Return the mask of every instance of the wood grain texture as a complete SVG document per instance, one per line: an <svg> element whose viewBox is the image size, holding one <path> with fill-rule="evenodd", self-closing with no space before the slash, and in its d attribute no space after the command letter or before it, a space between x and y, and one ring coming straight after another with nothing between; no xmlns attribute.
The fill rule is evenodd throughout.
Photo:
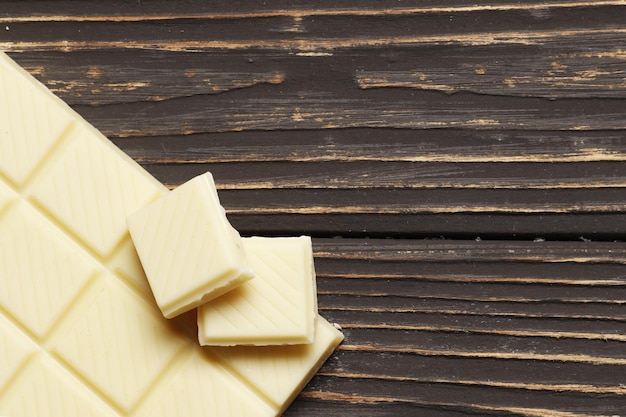
<svg viewBox="0 0 626 417"><path fill-rule="evenodd" d="M624 272L626 249L621 243L573 242L489 242L449 241L316 239L314 245L322 314L339 323L348 337L339 351L305 391L294 407L294 415L333 414L333 408L346 403L363 415L390 415L396 411L405 415L620 415L625 410L622 367L626 365L622 345L625 338L623 307L626 298Z"/></svg>
<svg viewBox="0 0 626 417"><path fill-rule="evenodd" d="M107 2L62 0L0 1L0 46L171 189L208 170L212 172L231 223L245 235L313 235L321 314L342 326L347 339L287 412L285 416L465 416L472 415L576 417L625 415L626 247L623 243L626 220L626 81L626 7L621 0L579 1L538 0L471 3L460 0L408 0L391 4L321 0L257 2L145 1Z"/></svg>
<svg viewBox="0 0 626 417"><path fill-rule="evenodd" d="M4 3L2 47L167 185L174 187L206 170L213 170L234 223L246 233L282 234L294 230L317 235L430 237L434 236L621 239L624 139L624 54L621 47L626 33L621 2L539 2L474 5L452 2L408 2L397 8L381 8L373 2L356 9L345 4L313 3L295 8L278 3L268 7L244 2L231 6L187 2L185 7L164 2L122 4L112 12L94 3L88 13L65 2L51 2L68 10L60 15L49 2Z"/></svg>

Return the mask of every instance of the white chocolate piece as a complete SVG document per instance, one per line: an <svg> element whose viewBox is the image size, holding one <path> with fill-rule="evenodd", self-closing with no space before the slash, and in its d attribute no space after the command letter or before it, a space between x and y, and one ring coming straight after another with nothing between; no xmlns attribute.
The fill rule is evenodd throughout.
<svg viewBox="0 0 626 417"><path fill-rule="evenodd" d="M0 304L11 313L20 324L29 329L36 337L43 338L77 296L102 268L64 234L58 233L45 217L24 201L17 201L7 215L0 219L0 254L11 253L13 256L3 256L0 265ZM37 307L33 313L33 306Z"/></svg>
<svg viewBox="0 0 626 417"><path fill-rule="evenodd" d="M250 346L212 347L213 351L218 353L225 361L253 386L260 388L259 393L278 409L281 415L332 352L337 345L343 340L343 334L322 317L318 315L315 321L315 343L309 344L274 346Z"/></svg>
<svg viewBox="0 0 626 417"><path fill-rule="evenodd" d="M314 322L317 315L316 290L311 240L309 236L272 238L260 237L242 238L243 246L248 260L255 273L255 278L210 302L202 305L198 308L198 328L200 344L229 346L236 345L274 345L312 343L314 339Z"/></svg>
<svg viewBox="0 0 626 417"><path fill-rule="evenodd" d="M29 176L50 150L71 127L72 116L56 105L55 98L45 92L45 87L32 84L30 80L24 79L15 79L14 82L3 82L0 88L0 114L4 120L11 120L11 125L5 124L0 125L0 172L5 175L8 180L17 185L23 185ZM19 103L12 99L20 96ZM19 141L14 139L19 136Z"/></svg>
<svg viewBox="0 0 626 417"><path fill-rule="evenodd" d="M227 292L254 276L248 265L238 232L232 228L219 201L212 176L208 172L190 180L127 218L128 228L156 300L165 317L170 318L190 310Z"/></svg>
<svg viewBox="0 0 626 417"><path fill-rule="evenodd" d="M318 337L308 350L289 357L281 347L259 353L242 351L224 352L198 346L196 329L191 333L186 323L164 319L151 294L124 221L127 215L167 193L167 189L5 55L0 52L0 416L83 417L137 417L183 415L187 417L226 416L278 416L340 341L340 333L330 338ZM283 380L272 371L288 369L282 402L270 401L277 393L257 379L259 372L268 372L267 378ZM252 375L239 364L245 356Z"/></svg>
<svg viewBox="0 0 626 417"><path fill-rule="evenodd" d="M8 387L8 391L3 396L7 398L2 407L2 414L9 416L63 416L114 417L118 414L90 392L78 381L66 372L60 364L51 357L39 354L33 357L27 364L26 369L22 371L13 383Z"/></svg>

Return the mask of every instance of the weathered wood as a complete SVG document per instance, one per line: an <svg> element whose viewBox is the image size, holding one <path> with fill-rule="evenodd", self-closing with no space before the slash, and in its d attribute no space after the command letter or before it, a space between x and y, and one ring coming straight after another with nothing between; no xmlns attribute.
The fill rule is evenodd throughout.
<svg viewBox="0 0 626 417"><path fill-rule="evenodd" d="M626 161L626 147L622 132L592 131L514 131L500 130L479 132L453 129L415 130L359 128L335 130L286 132L266 131L218 133L181 136L114 138L112 140L136 160L148 167L167 166L174 172L183 169L176 165L269 162L359 162L363 161L394 162L437 162L458 163L475 162L490 163L513 162L581 162ZM167 179L168 183L175 184L175 180ZM497 166L506 167L505 163Z"/></svg>
<svg viewBox="0 0 626 417"><path fill-rule="evenodd" d="M257 2L141 1L110 3L90 1L0 1L0 46L171 189L207 170L212 170L231 223L244 235L313 235L320 313L343 327L346 340L288 410L286 416L464 416L471 415L576 417L626 415L625 366L626 247L623 242L626 219L626 162L625 6L621 0L583 1L536 0L477 4L459 0L409 0L391 4L321 0Z"/></svg>
<svg viewBox="0 0 626 417"><path fill-rule="evenodd" d="M382 161L302 161L297 164L288 161L250 162L244 164L194 161L180 164L145 164L143 165L163 182L172 188L209 169L217 179L219 188L236 190L253 189L356 189L360 188L417 189L453 188L476 189L556 189L623 188L626 184L626 166L619 162L586 163L582 164L560 163L535 163L521 162L514 164L498 164L447 162L439 163L404 161L400 162Z"/></svg>
<svg viewBox="0 0 626 417"><path fill-rule="evenodd" d="M184 70L134 68L121 68L117 66L102 65L83 67L46 67L25 68L33 74L46 79L51 90L56 94L63 97L73 97L72 101L76 104L85 104L95 106L124 102L143 101L160 101L200 95L212 95L235 89L250 87L261 83L280 84L285 76L279 72L259 73L227 73L199 68L188 68Z"/></svg>
<svg viewBox="0 0 626 417"><path fill-rule="evenodd" d="M491 190L479 193L471 189L450 189L426 190L405 188L376 190L368 189L358 189L336 190L324 188L319 190L283 189L259 190L222 190L223 200L233 214L243 214L249 212L261 214L379 214L468 213L574 213L599 212L618 212L626 209L626 201L622 190L609 188L586 190L582 189L536 190L522 190L518 192Z"/></svg>
<svg viewBox="0 0 626 417"><path fill-rule="evenodd" d="M235 2L229 5L188 2L187 7L162 1L151 1L149 5L125 3L114 9L91 1L90 10L75 12L71 2L58 1L52 2L31 1L19 2L2 2L4 15L0 17L0 23L14 25L17 31L33 23L46 30L46 34L31 31L19 35L5 34L9 40L15 35L20 42L37 39L93 40L120 39L123 33L132 33L134 41L159 39L162 45L168 40L208 39L215 40L255 39L261 45L263 38L283 39L353 38L357 44L367 42L360 33L364 31L377 37L379 42L407 39L414 33L430 34L432 39L442 33L457 34L483 32L493 33L519 30L530 39L534 36L527 32L529 28L562 30L561 35L567 35L567 28L612 28L623 22L620 17L621 1L614 0L588 2L567 1L527 2L523 4L508 2L491 5L470 5L462 1L436 2L415 1L381 7L379 3L372 1L359 3L359 7L339 2L319 1L299 4L297 8L287 2L274 2L263 5L256 2ZM116 25L119 30L101 34L101 27ZM74 28L85 22L92 24L78 32ZM496 42L505 38L491 35L488 39ZM208 33L194 30L204 24ZM245 30L233 30L236 25ZM58 13L65 8L69 13ZM298 46L307 48L301 41ZM580 19L581 14L589 18Z"/></svg>
<svg viewBox="0 0 626 417"><path fill-rule="evenodd" d="M604 59L601 63L596 60L590 65L585 61L588 56L572 54L561 59L554 57L543 57L540 62L526 58L508 60L506 66L479 61L474 63L464 61L453 66L447 65L436 70L417 67L409 71L359 71L355 77L360 88L407 88L439 91L450 94L462 91L467 91L483 94L508 95L555 98L604 97L624 97L626 93L626 83L624 82L623 59ZM451 72L458 76L453 79L449 78Z"/></svg>
<svg viewBox="0 0 626 417"><path fill-rule="evenodd" d="M279 0L269 3L261 3L251 0L241 0L227 3L217 2L204 3L187 0L174 4L166 0L153 0L149 3L139 1L119 3L113 11L110 6L97 2L89 1L89 7L77 8L72 0L25 0L18 2L10 0L2 0L3 12L7 15L22 18L29 21L50 20L50 16L58 19L77 20L84 18L93 19L103 15L122 16L126 15L143 17L156 16L161 19L176 18L180 16L209 16L213 13L228 13L228 16L246 16L250 14L271 15L275 14L292 15L354 14L366 15L370 14L381 15L405 15L413 13L436 13L456 11L476 11L480 12L504 10L536 11L537 18L545 17L546 10L559 10L563 11L621 5L621 0L582 1L568 0L529 0L522 3L507 1L503 1L496 4L468 4L463 0L413 0L403 1L401 6L382 8L377 0L363 0L357 8L351 1L315 0L300 1L296 9L289 0Z"/></svg>
<svg viewBox="0 0 626 417"><path fill-rule="evenodd" d="M316 236L376 237L435 238L455 238L459 239L490 238L528 239L607 240L623 240L626 215L619 213L483 213L378 213L333 213L329 210L307 213L294 211L290 213L274 214L255 213L253 209L236 213L228 212L231 223L245 235L263 234L270 235L310 234Z"/></svg>
<svg viewBox="0 0 626 417"><path fill-rule="evenodd" d="M600 415L623 412L626 406L621 377L626 361L622 347L624 335L622 306L626 299L624 272L626 248L623 244L586 242L499 242L315 239L314 248L322 314L341 324L347 337L340 350L312 382L295 404L296 415L311 415L325 409L324 400L333 400L328 410L344 402L365 411L370 403L390 412L410 405L419 416L434 413L492 413L496 415L556 415L560 412L576 415Z"/></svg>
<svg viewBox="0 0 626 417"><path fill-rule="evenodd" d="M105 113L100 109L75 107L109 136L145 136L192 134L211 132L249 130L296 130L300 129L379 128L427 129L462 128L477 130L509 129L528 130L623 130L626 126L623 117L626 109L621 101L587 109L581 102L571 101L548 102L544 101L509 101L505 103L497 103L477 97L465 97L456 101L434 96L431 100L403 97L397 93L393 94L395 101L391 96L378 95L378 90L368 90L372 93L362 99L333 97L324 99L304 98L248 98L237 101L234 97L216 96L214 100L208 101L202 97L189 97L184 105L167 101L157 102L152 105L124 106L109 109ZM266 97L272 92L262 92L262 85L254 91ZM378 118L370 117L373 111Z"/></svg>
<svg viewBox="0 0 626 417"><path fill-rule="evenodd" d="M585 107L586 101L502 100L479 96L436 94L429 90L454 90L454 85L463 85L463 89L487 94L560 98L617 98L623 91L620 66L625 59L617 46L621 43L625 35L616 30L603 35L587 34L578 35L565 45L557 34L551 43L524 47L524 62L532 62L537 71L554 74L543 81L539 75L527 82L512 83L488 81L481 85L476 79L487 75L476 75L485 59L496 73L496 79L528 79L530 72L523 66L515 64L520 59L511 46L473 46L472 62L464 58L464 48L442 45L434 49L445 56L452 55L455 59L441 58L426 46L414 46L425 55L417 67L406 46L390 45L382 55L376 47L347 49L320 56L299 56L290 50L260 49L246 50L247 58L243 59L238 51L211 50L212 60L203 54L175 54L151 51L124 51L125 45L118 45L114 56L127 62L118 67L89 59L95 55L88 51L61 56L52 62L46 62L47 72L31 51L25 56L14 54L15 58L74 105L118 102L118 106L105 109L82 107L77 108L109 136L147 136L247 130L324 129L371 127L421 129L439 128L549 130L602 130L623 128L621 102L606 100L590 108ZM186 75L205 66L222 69L225 80L251 79L246 85L259 78L278 85L255 89L244 95L234 94L206 98L207 89L198 89L197 93L183 101L175 100L154 103L155 93L138 87L138 77L150 81L172 70L173 86L193 84ZM426 77L445 77L447 84L441 87L426 86L416 94L413 89L369 89L359 91L358 85L367 86L362 76L364 69L374 71L390 58L400 74L415 71L432 74ZM84 71L67 71L71 79L61 79L54 65L88 68ZM92 98L64 93L70 85L94 92ZM128 94L111 95L112 86ZM570 86L572 76L585 80ZM371 109L379 115L374 119L368 116ZM493 64L494 55L502 58ZM144 62L143 66L129 63ZM145 62L154 64L145 68ZM133 123L126 122L131 115ZM103 73L100 77L88 76ZM100 55L101 62L107 55Z"/></svg>
<svg viewBox="0 0 626 417"><path fill-rule="evenodd" d="M348 189L344 190L322 189L220 190L221 199L233 223L246 234L255 233L285 234L289 228L311 234L364 236L370 233L380 236L444 236L489 237L499 234L511 236L521 235L528 238L546 238L567 235L571 238L618 239L623 236L621 212L624 206L623 193L621 189L494 190L449 189Z"/></svg>
<svg viewBox="0 0 626 417"><path fill-rule="evenodd" d="M133 54L115 51L116 65L108 64L112 52L45 55L45 61L38 61L39 53L16 54L31 71L72 103L76 109L171 188L208 169L214 172L232 220L245 233L287 233L290 229L310 234L436 236L507 236L610 239L621 239L621 221L623 176L624 142L619 125L623 123L619 101L597 98L591 111L586 98L550 101L534 98L500 98L496 96L420 92L420 100L408 89L360 90L345 73L328 83L346 57L296 57L281 59L278 65L264 58L252 63L235 53L176 55L177 60L152 50ZM186 76L189 67L204 75L223 72L216 88L230 91L219 95L209 94ZM492 117L499 113L509 120L508 130L479 116L476 109ZM311 59L304 73L319 72L308 81L294 69ZM69 56L71 67L72 80L60 79ZM328 94L302 92L306 86L328 90ZM437 120L445 120L439 129L425 129ZM169 88L160 88L170 73L173 80ZM135 87L141 77L149 80L142 89ZM177 97L157 102L163 94ZM389 127L373 129L366 126L383 124ZM349 72L357 67L353 62L344 69ZM265 97L280 95L273 103ZM244 131L220 133L220 129ZM123 83L123 77L137 81ZM463 49L452 48L457 56ZM595 127L588 122L596 117Z"/></svg>

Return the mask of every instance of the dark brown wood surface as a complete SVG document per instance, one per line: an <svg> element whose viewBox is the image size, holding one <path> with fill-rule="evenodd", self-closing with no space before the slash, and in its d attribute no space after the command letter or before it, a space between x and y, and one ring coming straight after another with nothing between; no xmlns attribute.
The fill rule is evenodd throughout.
<svg viewBox="0 0 626 417"><path fill-rule="evenodd" d="M462 416L473 415L570 417L626 415L626 85L626 4L622 1L504 1L476 3L458 0L252 2L247 0L221 2L146 0L111 2L59 0L17 1L0 0L0 46L166 185L172 188L207 170L213 172L230 219L243 235L313 235L321 314L342 326L347 339L287 411L286 416Z"/></svg>

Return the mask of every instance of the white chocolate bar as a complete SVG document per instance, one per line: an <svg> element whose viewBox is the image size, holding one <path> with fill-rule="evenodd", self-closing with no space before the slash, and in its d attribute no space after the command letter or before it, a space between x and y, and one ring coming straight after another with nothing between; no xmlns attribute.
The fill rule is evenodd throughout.
<svg viewBox="0 0 626 417"><path fill-rule="evenodd" d="M301 380L309 381L326 359L343 339L343 335L331 324L318 314L315 321L315 342L310 344L275 346L250 346L212 347L211 349L227 362L232 369L252 386L259 388L258 392L261 397L265 399L282 414L297 395L301 388L297 390L292 389L297 385L303 387Z"/></svg>
<svg viewBox="0 0 626 417"><path fill-rule="evenodd" d="M155 303L125 224L126 216L167 193L167 189L5 55L0 52L0 416L76 417L233 416L275 416L281 413L343 337L319 316L316 341L306 349L285 351L286 347L237 347L232 350L199 347L196 331L177 319L166 320Z"/></svg>
<svg viewBox="0 0 626 417"><path fill-rule="evenodd" d="M280 237L272 238L260 237L242 238L243 246L249 262L255 273L255 278L210 302L200 306L198 310L198 327L200 344L229 346L236 345L272 345L312 343L314 339L314 321L317 313L315 276L311 240L307 235L299 237Z"/></svg>
<svg viewBox="0 0 626 417"><path fill-rule="evenodd" d="M212 175L208 172L194 178L141 209L127 217L127 225L157 303L166 318L171 318L190 310L225 293L253 277L246 259L239 234L229 223L219 201Z"/></svg>

